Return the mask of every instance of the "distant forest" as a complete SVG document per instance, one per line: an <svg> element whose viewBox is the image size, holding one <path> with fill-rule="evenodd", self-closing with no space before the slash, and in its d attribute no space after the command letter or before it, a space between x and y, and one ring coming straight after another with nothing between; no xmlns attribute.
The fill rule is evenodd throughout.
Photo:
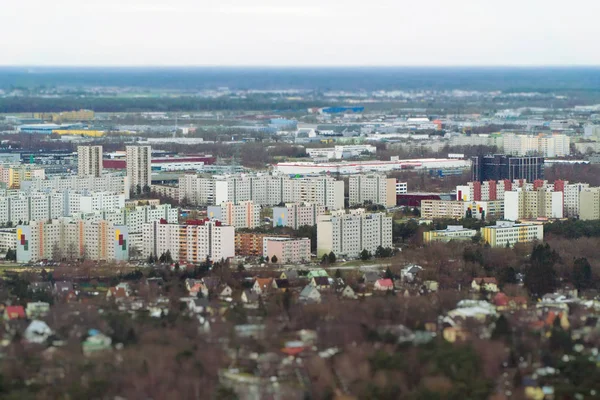
<svg viewBox="0 0 600 400"><path fill-rule="evenodd" d="M458 89L467 90L517 92L526 91L548 92L579 91L600 91L600 67L539 67L523 68L491 67L420 67L308 68L273 68L257 67L253 68L213 67L130 68L36 67L1 67L0 72L0 90L15 87L131 87L184 90L189 91L218 88L271 90L276 89L301 89L321 91L334 90L447 90Z"/></svg>

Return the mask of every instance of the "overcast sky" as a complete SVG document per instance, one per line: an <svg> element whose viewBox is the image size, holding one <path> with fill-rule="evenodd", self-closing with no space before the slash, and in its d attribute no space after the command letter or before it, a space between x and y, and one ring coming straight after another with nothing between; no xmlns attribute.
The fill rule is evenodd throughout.
<svg viewBox="0 0 600 400"><path fill-rule="evenodd" d="M0 5L0 65L278 65L292 66L325 65L600 65L600 0L369 0L16 0L3 0Z"/></svg>

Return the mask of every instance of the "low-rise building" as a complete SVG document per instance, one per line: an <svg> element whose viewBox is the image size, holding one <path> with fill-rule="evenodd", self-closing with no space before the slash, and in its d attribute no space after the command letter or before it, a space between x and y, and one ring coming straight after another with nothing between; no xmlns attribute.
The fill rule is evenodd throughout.
<svg viewBox="0 0 600 400"><path fill-rule="evenodd" d="M308 203L301 204L297 203L289 203L282 207L273 207L273 226L277 226L290 227L294 229L297 229L302 226L312 226L316 225L318 216L325 214L326 210L327 210L325 206Z"/></svg>
<svg viewBox="0 0 600 400"><path fill-rule="evenodd" d="M309 238L281 238L267 237L264 238L263 255L273 260L275 256L278 263L297 263L310 261L311 255L311 242Z"/></svg>
<svg viewBox="0 0 600 400"><path fill-rule="evenodd" d="M530 242L537 241L542 241L544 237L543 224L519 224L509 221L498 221L495 225L481 228L481 234L484 241L492 247L499 247L512 246L516 243Z"/></svg>
<svg viewBox="0 0 600 400"><path fill-rule="evenodd" d="M446 229L442 230L432 230L434 231L423 232L423 239L425 243L434 242L447 242L453 240L469 240L477 234L477 230L469 229L465 228L461 225L449 225Z"/></svg>

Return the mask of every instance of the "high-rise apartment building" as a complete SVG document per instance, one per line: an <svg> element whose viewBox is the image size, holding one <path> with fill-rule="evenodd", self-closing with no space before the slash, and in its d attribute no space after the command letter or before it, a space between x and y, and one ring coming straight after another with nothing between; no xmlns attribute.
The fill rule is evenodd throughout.
<svg viewBox="0 0 600 400"><path fill-rule="evenodd" d="M358 257L362 251L366 250L374 254L379 246L386 248L392 247L392 216L388 217L385 213L364 213L364 210L352 210L351 214L346 214L341 211L328 215L319 216L317 226L317 256L320 257L324 254L332 252L338 256Z"/></svg>
<svg viewBox="0 0 600 400"><path fill-rule="evenodd" d="M98 177L102 177L103 167L102 161L103 157L103 153L102 146L78 146L78 176L83 177L89 176Z"/></svg>
<svg viewBox="0 0 600 400"><path fill-rule="evenodd" d="M150 192L151 184L151 146L126 146L126 171L130 186L130 190L139 193L146 191Z"/></svg>
<svg viewBox="0 0 600 400"><path fill-rule="evenodd" d="M555 191L551 188L540 187L533 190L528 190L525 188L518 188L515 190L505 192L504 205L504 219L511 221L517 221L523 219L546 218L563 218L563 193Z"/></svg>
<svg viewBox="0 0 600 400"><path fill-rule="evenodd" d="M211 219L215 219L221 221L226 225L230 225L237 229L253 229L260 226L260 213L261 209L260 205L255 204L251 201L244 201L237 204L231 202L223 203L217 206L209 206L207 209L207 216Z"/></svg>
<svg viewBox="0 0 600 400"><path fill-rule="evenodd" d="M545 157L562 157L570 155L570 137L564 134L541 135L523 135L508 133L503 135L504 153L518 156L533 155L537 155Z"/></svg>
<svg viewBox="0 0 600 400"><path fill-rule="evenodd" d="M235 253L235 227L222 224L220 221L212 221L208 220L188 221L184 224L169 224L164 221L153 222L143 225L143 245L142 256L146 257L150 255L158 256L169 251L174 261L199 263L207 259L217 261L234 257Z"/></svg>
<svg viewBox="0 0 600 400"><path fill-rule="evenodd" d="M299 203L304 202L322 205L331 210L344 209L344 182L329 176L313 176L298 178L293 178L285 175L251 174L234 175L207 177L188 175L183 176L179 180L180 201L185 201L195 205L214 204L219 204L228 202L237 203L244 201L251 201L262 206L272 206L284 202L294 202Z"/></svg>
<svg viewBox="0 0 600 400"><path fill-rule="evenodd" d="M477 156L472 158L472 181L497 181L507 179L511 181L518 179L524 179L532 182L536 180L544 178L544 157L530 156L519 157L500 154L495 155Z"/></svg>
<svg viewBox="0 0 600 400"><path fill-rule="evenodd" d="M349 177L349 206L361 205L367 202L378 205L382 205L386 207L392 207L396 205L396 178L388 178L384 175L380 174L358 174Z"/></svg>
<svg viewBox="0 0 600 400"><path fill-rule="evenodd" d="M589 187L583 189L580 193L580 203L579 218L582 220L596 220L600 219L600 187Z"/></svg>
<svg viewBox="0 0 600 400"><path fill-rule="evenodd" d="M17 261L22 263L49 259L55 260L68 259L79 259L83 258L102 261L127 261L129 254L128 231L127 226L119 226L107 221L92 221L76 220L69 218L61 218L62 219L32 221L28 224L17 226Z"/></svg>
<svg viewBox="0 0 600 400"><path fill-rule="evenodd" d="M294 229L297 229L302 226L312 226L316 225L318 216L325 214L326 210L326 207L321 205L307 203L303 204L295 203L289 203L282 207L273 207L273 226L279 226L290 227Z"/></svg>

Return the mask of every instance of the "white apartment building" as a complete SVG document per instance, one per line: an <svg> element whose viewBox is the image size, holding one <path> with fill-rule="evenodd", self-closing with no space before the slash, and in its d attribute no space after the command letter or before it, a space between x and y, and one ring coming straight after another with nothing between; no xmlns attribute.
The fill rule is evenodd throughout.
<svg viewBox="0 0 600 400"><path fill-rule="evenodd" d="M198 205L205 204L220 204L228 202L237 203L244 201L251 201L262 206L272 206L284 202L302 202L315 203L334 210L344 208L344 182L336 180L329 176L321 176L294 178L285 175L249 174L208 177L199 177L192 175L186 175L179 179L180 201L184 199L192 204Z"/></svg>
<svg viewBox="0 0 600 400"><path fill-rule="evenodd" d="M579 218L582 220L600 220L600 188L596 187L588 187L583 189L580 193L580 205Z"/></svg>
<svg viewBox="0 0 600 400"><path fill-rule="evenodd" d="M396 182L396 194L404 194L408 193L407 184L407 182Z"/></svg>
<svg viewBox="0 0 600 400"><path fill-rule="evenodd" d="M65 208L66 210L64 215L67 216L73 215L79 213L87 213L104 210L109 211L113 211L121 209L125 207L125 196L124 194L105 192L76 192L70 191L65 193L66 201Z"/></svg>
<svg viewBox="0 0 600 400"><path fill-rule="evenodd" d="M309 238L294 238L272 237L265 237L263 240L263 256L268 257L272 260L275 256L278 263L298 263L310 261L311 257L311 242Z"/></svg>
<svg viewBox="0 0 600 400"><path fill-rule="evenodd" d="M570 155L570 140L569 136L562 134L543 135L541 134L536 136L528 135L521 135L509 133L503 135L504 149L505 154L522 155L538 154L545 157L563 157Z"/></svg>
<svg viewBox="0 0 600 400"><path fill-rule="evenodd" d="M153 255L159 256L169 250L174 261L199 263L209 258L210 260L217 261L234 257L235 253L235 227L224 225L219 221L202 220L188 223L183 225L177 224L169 224L162 222L154 222L143 225L143 244L142 257Z"/></svg>
<svg viewBox="0 0 600 400"><path fill-rule="evenodd" d="M515 221L523 219L546 218L563 218L563 193L554 191L550 188L545 188L541 187L535 190L527 190L524 188L518 188L515 190L505 192L504 207L504 219L511 221Z"/></svg>
<svg viewBox="0 0 600 400"><path fill-rule="evenodd" d="M388 217L383 213L374 213L370 214L364 213L364 210L352 210L352 214L345 214L341 211L333 214L320 216L317 223L317 256L322 258L322 255L332 252L338 256L357 257L365 249L373 254L380 245L385 248L392 247L392 217Z"/></svg>
<svg viewBox="0 0 600 400"><path fill-rule="evenodd" d="M53 177L46 180L35 180L22 182L21 187L21 191L28 193L43 191L52 191L61 192L71 190L77 191L100 192L108 192L121 193L125 194L125 198L129 199L129 182L126 176L112 174L108 174L101 177L95 177L91 176L85 177L72 176L68 177Z"/></svg>
<svg viewBox="0 0 600 400"><path fill-rule="evenodd" d="M87 176L100 177L102 176L103 168L102 159L103 161L103 150L102 146L78 146L78 175L83 177Z"/></svg>
<svg viewBox="0 0 600 400"><path fill-rule="evenodd" d="M237 229L253 229L260 226L260 218L261 206L251 201L243 201L238 204L234 204L233 202L227 202L217 206L209 206L207 209L207 216L211 219L215 219L221 221L226 225L230 225Z"/></svg>
<svg viewBox="0 0 600 400"><path fill-rule="evenodd" d="M282 226L297 229L302 226L312 226L316 225L318 216L325 214L327 210L325 206L308 203L288 203L283 207L273 207L273 226Z"/></svg>
<svg viewBox="0 0 600 400"><path fill-rule="evenodd" d="M17 242L16 228L7 228L3 229L0 229L0 252L5 253L8 249L16 250Z"/></svg>
<svg viewBox="0 0 600 400"><path fill-rule="evenodd" d="M544 237L543 224L516 224L510 221L498 221L495 226L490 226L481 228L481 234L484 241L492 247L505 247L507 244L512 247L516 243L539 241L542 241Z"/></svg>
<svg viewBox="0 0 600 400"><path fill-rule="evenodd" d="M119 226L107 221L92 221L74 220L70 218L63 218L59 219L32 221L28 224L17 226L16 232L17 244L17 262L33 262L46 259L71 259L84 258L102 261L124 261L128 259L129 255L128 230L126 226Z"/></svg>
<svg viewBox="0 0 600 400"><path fill-rule="evenodd" d="M563 190L564 216L570 218L578 218L580 215L580 196L583 191L589 188L589 184L585 183L575 183L571 184L566 181Z"/></svg>
<svg viewBox="0 0 600 400"><path fill-rule="evenodd" d="M459 219L467 217L478 219L485 219L486 217L501 218L504 214L504 201L500 200L486 201L468 201L446 200L421 200L421 217L425 219L444 219L446 218Z"/></svg>
<svg viewBox="0 0 600 400"><path fill-rule="evenodd" d="M126 146L126 171L130 186L130 190L139 191L144 191L146 187L149 189L151 188L151 146Z"/></svg>
<svg viewBox="0 0 600 400"><path fill-rule="evenodd" d="M397 183L395 178L388 178L384 175L380 174L358 174L349 177L349 206L361 205L367 202L378 205L382 205L386 207L392 207L396 205L396 197Z"/></svg>

